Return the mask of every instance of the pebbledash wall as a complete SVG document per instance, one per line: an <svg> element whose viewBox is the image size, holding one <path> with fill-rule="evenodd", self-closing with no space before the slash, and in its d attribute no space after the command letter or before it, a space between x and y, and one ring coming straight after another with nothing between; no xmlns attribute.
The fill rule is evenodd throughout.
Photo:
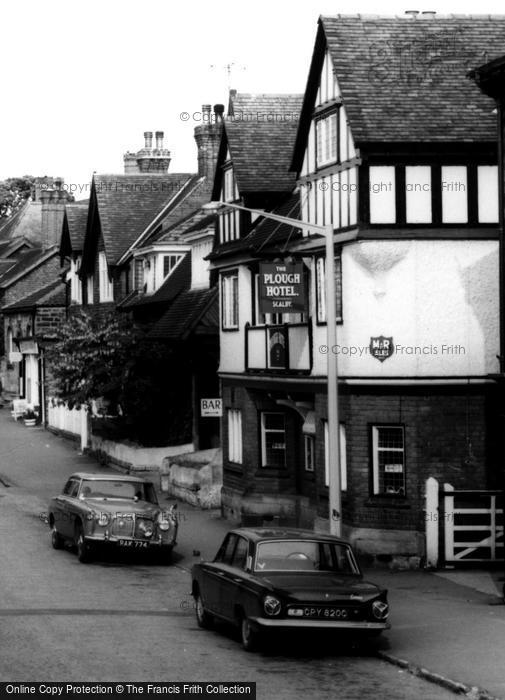
<svg viewBox="0 0 505 700"><path fill-rule="evenodd" d="M499 476L497 388L491 376L498 372L498 269L496 240L359 240L342 246L343 319L337 328L337 348L340 382L340 420L344 427L347 487L343 494L343 531L361 550L375 555L396 553L423 557L426 517L424 500L426 479L432 476L457 488L479 489L497 487ZM312 343L312 370L305 376L245 372L244 324L251 321L251 279L245 266L239 270L239 331L221 333L221 370L223 384L224 512L232 521L258 523L273 520L321 529L328 529L328 489L325 483L326 355L326 325L316 324L314 262L310 258L309 313ZM375 494L373 487L373 426L403 426L405 495ZM286 429L286 469L261 467L261 411L284 412ZM283 397L301 405L314 406L315 438L315 461L313 473L304 469L304 419L300 413L277 402ZM242 464L230 462L227 409L239 409L242 413ZM381 363L370 351L371 337L391 338L393 353Z"/></svg>

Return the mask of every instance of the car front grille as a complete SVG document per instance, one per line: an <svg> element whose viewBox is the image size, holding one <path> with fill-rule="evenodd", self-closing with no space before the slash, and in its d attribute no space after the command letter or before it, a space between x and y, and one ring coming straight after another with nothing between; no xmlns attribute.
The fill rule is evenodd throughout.
<svg viewBox="0 0 505 700"><path fill-rule="evenodd" d="M152 539L152 534L148 538L146 535L146 530L148 530L152 533L154 533L154 524L152 520L144 518L137 517L135 523L135 537L141 539Z"/></svg>
<svg viewBox="0 0 505 700"><path fill-rule="evenodd" d="M135 522L133 515L128 514L128 516L120 517L122 516L115 516L112 521L111 528L111 535L119 537L132 537L134 532Z"/></svg>

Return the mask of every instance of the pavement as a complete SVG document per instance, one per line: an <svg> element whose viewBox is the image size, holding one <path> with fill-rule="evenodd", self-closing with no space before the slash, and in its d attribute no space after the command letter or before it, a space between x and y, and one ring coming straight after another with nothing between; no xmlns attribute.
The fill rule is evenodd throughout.
<svg viewBox="0 0 505 700"><path fill-rule="evenodd" d="M473 700L496 698L505 699L505 608L500 597L503 573L483 570L395 571L384 569L367 569L364 577L388 588L391 608L391 630L384 635L378 646L379 656L402 669L425 678ZM56 470L56 463L68 462L68 474L78 469L97 471L103 470L90 456L78 454L77 444L54 435L40 427L30 428L14 425L8 410L0 410L0 438L3 430L19 430L20 445L5 452L0 439L0 480L3 472L2 462L8 458L10 467L16 467L16 485L22 486L24 473L30 470L32 484L34 463L40 476L35 482L36 493L32 497L34 509L40 508L40 502L53 494L57 484L61 489L61 467ZM216 510L200 510L184 503L178 503L179 541L173 558L177 567L189 571L194 562L213 557L230 526ZM174 502L165 494L159 494L162 502ZM435 697L427 685L425 698Z"/></svg>

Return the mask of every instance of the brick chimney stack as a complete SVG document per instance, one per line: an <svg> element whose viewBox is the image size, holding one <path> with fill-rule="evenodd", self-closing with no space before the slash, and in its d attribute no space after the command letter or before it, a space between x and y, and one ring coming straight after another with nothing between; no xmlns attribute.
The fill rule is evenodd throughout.
<svg viewBox="0 0 505 700"><path fill-rule="evenodd" d="M215 105L213 115L211 112L211 105L202 105L201 116L201 125L196 126L194 132L194 137L197 145L198 153L198 174L207 178L212 185L214 179L221 134L222 128L222 122L216 107L221 107L221 105Z"/></svg>
<svg viewBox="0 0 505 700"><path fill-rule="evenodd" d="M158 173L162 174L167 173L171 159L170 151L163 148L164 131L155 131L156 147L153 148L153 131L145 131L144 136L145 146L136 153L128 152L124 154L124 174Z"/></svg>
<svg viewBox="0 0 505 700"><path fill-rule="evenodd" d="M54 184L40 190L39 197L41 204L41 243L44 250L60 243L62 227L66 204L69 199L69 195L63 186L63 180L59 179L55 179Z"/></svg>

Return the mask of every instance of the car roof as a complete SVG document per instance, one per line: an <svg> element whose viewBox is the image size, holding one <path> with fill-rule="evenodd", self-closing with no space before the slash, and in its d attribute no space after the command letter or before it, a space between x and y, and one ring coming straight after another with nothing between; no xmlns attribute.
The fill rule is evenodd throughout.
<svg viewBox="0 0 505 700"><path fill-rule="evenodd" d="M124 474L107 474L84 472L75 472L67 478L69 479L74 478L99 481L123 481L139 483L152 483L147 480L139 477L131 476Z"/></svg>
<svg viewBox="0 0 505 700"><path fill-rule="evenodd" d="M245 527L233 529L231 532L243 535L255 542L277 540L289 540L294 538L298 539L315 540L331 543L335 543L349 545L347 541L337 537L328 534L315 532L307 529L289 528L261 528Z"/></svg>

